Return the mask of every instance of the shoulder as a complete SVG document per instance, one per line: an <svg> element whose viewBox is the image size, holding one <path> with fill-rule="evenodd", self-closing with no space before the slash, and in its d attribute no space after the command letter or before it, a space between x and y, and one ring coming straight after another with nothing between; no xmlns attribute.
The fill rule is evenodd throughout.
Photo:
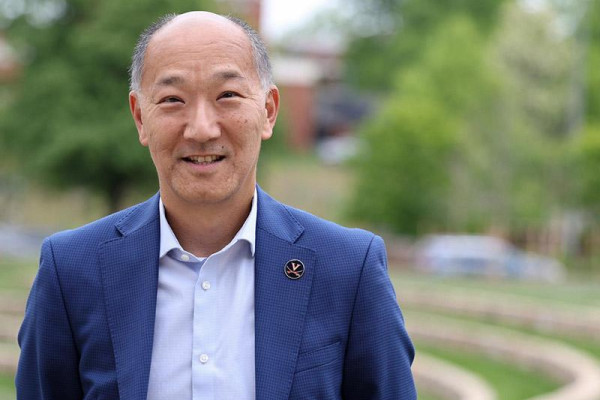
<svg viewBox="0 0 600 400"><path fill-rule="evenodd" d="M275 235L309 248L335 247L366 248L374 241L378 242L382 240L372 233L362 229L345 227L280 202L274 199L259 188L259 208L257 224L259 229L264 229Z"/></svg>
<svg viewBox="0 0 600 400"><path fill-rule="evenodd" d="M125 223L131 225L131 220L137 219L139 223L149 222L153 219L152 214L155 214L155 218L158 218L158 211L151 212L152 204L157 201L154 196L148 200L89 223L78 228L61 231L53 234L45 239L43 246L67 250L75 250L98 245L116 238L123 236L124 233L122 228Z"/></svg>
<svg viewBox="0 0 600 400"><path fill-rule="evenodd" d="M369 247L375 241L381 240L376 235L369 231L358 228L349 228L319 217L302 210L297 209L288 205L284 205L285 209L293 216L304 229L303 235L299 238L299 242L311 242L329 247L338 246L360 248Z"/></svg>
<svg viewBox="0 0 600 400"><path fill-rule="evenodd" d="M302 246L319 251L326 250L338 253L346 251L348 255L363 254L373 245L377 247L383 247L382 239L370 232L359 228L348 228L285 204L279 202L271 197L259 188L259 204L258 227L264 229L277 236L284 238Z"/></svg>
<svg viewBox="0 0 600 400"><path fill-rule="evenodd" d="M323 219L301 210L286 206L289 211L304 227L304 231L298 240L296 244L314 249L323 263L334 276L338 277L356 274L361 275L366 265L370 269L375 265L381 266L382 273L387 270L387 257L384 242L380 237L369 231L357 228L348 228L327 220Z"/></svg>

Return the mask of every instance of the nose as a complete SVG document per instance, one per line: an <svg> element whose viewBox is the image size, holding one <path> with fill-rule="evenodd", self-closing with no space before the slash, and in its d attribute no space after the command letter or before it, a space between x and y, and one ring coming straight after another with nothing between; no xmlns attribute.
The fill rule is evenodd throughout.
<svg viewBox="0 0 600 400"><path fill-rule="evenodd" d="M221 136L221 130L217 112L214 106L207 101L198 101L190 112L190 116L184 131L184 138L200 142L207 142Z"/></svg>

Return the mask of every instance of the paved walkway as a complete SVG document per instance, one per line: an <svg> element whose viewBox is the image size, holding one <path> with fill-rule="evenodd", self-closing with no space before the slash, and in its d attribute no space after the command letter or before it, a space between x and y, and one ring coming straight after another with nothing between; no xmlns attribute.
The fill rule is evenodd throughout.
<svg viewBox="0 0 600 400"><path fill-rule="evenodd" d="M15 343L19 328L22 321L22 316L10 315L4 314L0 314L0 341L12 343Z"/></svg>
<svg viewBox="0 0 600 400"><path fill-rule="evenodd" d="M410 313L408 330L412 337L421 341L447 345L466 351L474 351L505 359L509 362L533 368L553 377L564 385L554 392L535 397L529 400L600 400L600 363L594 358L585 353L563 343L520 333L503 328L495 327L488 327L483 324L468 322L458 322L450 318L429 315L422 313Z"/></svg>
<svg viewBox="0 0 600 400"><path fill-rule="evenodd" d="M425 354L422 352L418 352L412 368L417 387L426 387L428 392L435 395L441 399L448 400L496 400L497 396L495 392L487 382L478 376L468 371L457 366Z"/></svg>
<svg viewBox="0 0 600 400"><path fill-rule="evenodd" d="M17 343L17 335L22 319L22 315L13 315L0 313L0 373L4 373L15 374L18 360L19 349Z"/></svg>
<svg viewBox="0 0 600 400"><path fill-rule="evenodd" d="M13 375L16 371L16 367L18 362L19 352L18 346L16 344L0 342L0 373L8 374Z"/></svg>
<svg viewBox="0 0 600 400"><path fill-rule="evenodd" d="M3 290L0 294L0 373L12 375L16 372L19 354L19 349L17 343L17 336L25 306L27 292L24 290ZM28 230L22 227L0 223L0 257L29 258L35 259L39 254L42 241L46 234Z"/></svg>
<svg viewBox="0 0 600 400"><path fill-rule="evenodd" d="M0 314L16 315L21 317L24 312L25 308L26 300L27 293L19 291L4 291L0 291Z"/></svg>
<svg viewBox="0 0 600 400"><path fill-rule="evenodd" d="M429 310L481 318L491 319L500 322L517 324L531 327L538 331L559 333L575 337L583 337L597 340L600 336L600 308L581 305L556 304L542 300L533 300L524 296L495 294L491 295L485 295L469 293L423 291L419 289L402 288L400 296L401 304L405 306L414 306L420 310Z"/></svg>

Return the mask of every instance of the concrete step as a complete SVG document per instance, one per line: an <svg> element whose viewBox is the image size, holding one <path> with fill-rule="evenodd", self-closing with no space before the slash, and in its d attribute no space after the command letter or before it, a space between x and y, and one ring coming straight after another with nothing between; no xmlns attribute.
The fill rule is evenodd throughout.
<svg viewBox="0 0 600 400"><path fill-rule="evenodd" d="M561 304L551 304L538 300L533 300L524 296L506 295L496 295L492 296L467 292L463 293L452 291L424 291L420 289L404 288L398 294L400 302L405 309L413 308L461 315L478 318L484 318L498 322L516 324L533 328L538 331L561 334L574 337L580 337L597 340L600 336L600 308Z"/></svg>
<svg viewBox="0 0 600 400"><path fill-rule="evenodd" d="M458 366L426 354L422 352L418 352L412 367L413 374L418 388L427 387L428 392L444 400L497 400L497 395L493 388L484 380L475 374Z"/></svg>
<svg viewBox="0 0 600 400"><path fill-rule="evenodd" d="M22 320L22 316L20 316L9 314L0 314L0 342L9 342L16 343L17 334L21 324Z"/></svg>
<svg viewBox="0 0 600 400"><path fill-rule="evenodd" d="M16 343L0 343L0 373L8 374L12 375L16 373L19 355L19 349Z"/></svg>
<svg viewBox="0 0 600 400"><path fill-rule="evenodd" d="M504 328L490 327L480 323L459 321L454 319L425 313L411 312L406 315L408 331L414 339L436 345L443 345L470 352L477 352L504 359L509 362L535 369L552 377L563 384L558 390L529 400L600 400L600 361L588 354L561 342L525 334Z"/></svg>

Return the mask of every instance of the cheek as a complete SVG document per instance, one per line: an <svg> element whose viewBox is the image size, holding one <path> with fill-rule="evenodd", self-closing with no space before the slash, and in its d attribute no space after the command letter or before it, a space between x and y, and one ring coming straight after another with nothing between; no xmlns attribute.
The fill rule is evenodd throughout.
<svg viewBox="0 0 600 400"><path fill-rule="evenodd" d="M225 116L226 120L232 121L230 122L240 127L244 127L249 128L252 124L252 120L254 119L251 112L249 112L242 110L238 110L233 112Z"/></svg>
<svg viewBox="0 0 600 400"><path fill-rule="evenodd" d="M233 113L229 116L232 123L236 125L238 132L244 132L246 136L250 137L255 136L260 136L262 125L263 127L263 120L261 117L261 113L254 107L250 110L241 110L238 112Z"/></svg>
<svg viewBox="0 0 600 400"><path fill-rule="evenodd" d="M163 169L170 165L174 163L172 159L174 152L174 145L172 141L166 140L165 135L162 134L158 135L155 133L149 141L148 147L151 157L153 161L156 166L161 165Z"/></svg>
<svg viewBox="0 0 600 400"><path fill-rule="evenodd" d="M147 135L149 148L154 152L162 152L171 148L176 144L180 129L181 124L177 119L169 118L171 119L163 118L148 126Z"/></svg>
<svg viewBox="0 0 600 400"><path fill-rule="evenodd" d="M221 121L222 132L223 132L230 143L235 146L243 146L250 141L256 130L256 125L251 117L243 113L231 113L226 116L222 116Z"/></svg>

